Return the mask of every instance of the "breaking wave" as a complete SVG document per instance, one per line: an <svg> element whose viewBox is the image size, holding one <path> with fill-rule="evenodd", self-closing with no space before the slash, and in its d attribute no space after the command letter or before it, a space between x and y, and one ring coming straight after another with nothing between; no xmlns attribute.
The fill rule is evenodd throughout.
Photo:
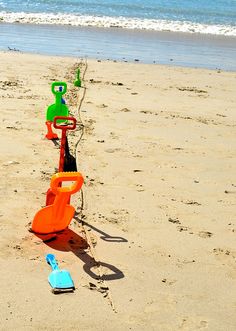
<svg viewBox="0 0 236 331"><path fill-rule="evenodd" d="M165 20L145 19L133 18L119 17L97 16L79 15L56 13L58 14L48 13L30 13L18 12L16 13L0 12L0 22L12 23L37 24L67 25L76 26L84 26L103 27L108 28L113 27L129 29L136 29L158 31L184 32L191 33L209 34L227 36L236 36L236 26L218 25L211 25L196 23L185 21L171 21Z"/></svg>

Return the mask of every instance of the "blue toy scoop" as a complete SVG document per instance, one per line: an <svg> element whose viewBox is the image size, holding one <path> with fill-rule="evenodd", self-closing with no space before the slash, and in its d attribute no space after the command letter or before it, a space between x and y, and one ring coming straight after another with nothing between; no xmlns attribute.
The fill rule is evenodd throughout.
<svg viewBox="0 0 236 331"><path fill-rule="evenodd" d="M51 273L48 278L49 284L50 284L52 288L52 292L56 294L58 293L65 292L73 292L75 289L73 281L70 274L67 270L60 270L57 263L54 255L52 254L48 254L47 253L46 258L47 263L51 266L53 271Z"/></svg>

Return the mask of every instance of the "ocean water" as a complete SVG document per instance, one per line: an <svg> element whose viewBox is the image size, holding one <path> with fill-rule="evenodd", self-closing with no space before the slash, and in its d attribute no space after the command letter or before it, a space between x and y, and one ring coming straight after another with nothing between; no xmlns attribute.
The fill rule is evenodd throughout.
<svg viewBox="0 0 236 331"><path fill-rule="evenodd" d="M236 36L236 0L130 0L86 0L88 1L75 0L0 0L0 22L13 23L23 23L84 26L109 27L117 27L131 29L138 29L160 31L185 32L229 36Z"/></svg>
<svg viewBox="0 0 236 331"><path fill-rule="evenodd" d="M122 61L165 64L215 69L219 68L227 70L236 71L236 0L85 0L0 0L0 50L15 50L34 53L115 60Z"/></svg>

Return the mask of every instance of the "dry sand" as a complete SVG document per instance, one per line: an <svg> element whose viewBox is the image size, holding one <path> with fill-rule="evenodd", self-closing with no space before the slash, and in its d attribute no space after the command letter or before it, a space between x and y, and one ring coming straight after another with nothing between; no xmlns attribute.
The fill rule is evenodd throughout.
<svg viewBox="0 0 236 331"><path fill-rule="evenodd" d="M1 156L0 267L1 273L0 330L136 330L140 331L191 330L232 331L236 330L236 237L236 174L236 132L236 73L152 65L88 61L86 70L85 62L71 58L52 57L2 52L0 56ZM79 119L77 109L84 94L80 115L85 129L77 148L77 165L85 180L83 195L77 193L71 200L78 213L69 230L46 243L27 230L37 210L45 205L45 193L58 165L59 149L52 142L45 139L45 114L47 106L54 102L49 85L55 80L65 80L69 86L65 98L72 113ZM46 253L54 253L61 267L70 271L76 286L74 294L52 295L47 279L50 269L45 260ZM79 64L84 77L83 88L77 89L72 84ZM82 126L78 126L78 130L69 136L72 151L82 132Z"/></svg>

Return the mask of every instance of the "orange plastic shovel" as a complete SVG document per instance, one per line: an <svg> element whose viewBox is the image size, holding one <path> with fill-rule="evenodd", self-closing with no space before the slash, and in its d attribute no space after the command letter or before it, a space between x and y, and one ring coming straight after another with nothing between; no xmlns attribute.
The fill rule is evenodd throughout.
<svg viewBox="0 0 236 331"><path fill-rule="evenodd" d="M74 215L75 208L68 203L70 196L80 190L82 186L84 181L82 175L78 172L63 172L53 175L52 177L50 185L52 191L55 195L55 199L52 205L43 208L37 212L32 223L32 227L31 228L33 232L41 234L45 234L57 232L61 231L67 228L71 221ZM71 181L75 182L70 186L62 186L62 182L67 182Z"/></svg>

